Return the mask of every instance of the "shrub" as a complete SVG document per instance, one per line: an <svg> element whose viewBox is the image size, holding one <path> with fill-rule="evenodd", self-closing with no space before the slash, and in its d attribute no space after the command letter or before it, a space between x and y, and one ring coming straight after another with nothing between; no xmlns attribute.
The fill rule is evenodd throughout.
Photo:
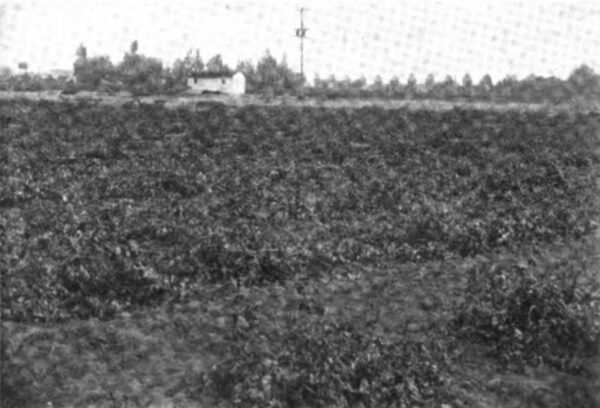
<svg viewBox="0 0 600 408"><path fill-rule="evenodd" d="M304 325L298 325L289 330L266 329L269 324L261 324L247 331L234 333L235 338L223 350L228 359L213 367L201 377L198 391L207 391L217 398L227 399L237 406L284 407L307 406L321 407L330 406L390 406L410 406L433 400L435 387L442 385L445 378L442 367L434 362L441 360L433 357L432 348L420 343L403 339L396 342L389 341L382 336L366 334L364 328L356 327L350 322L335 322L319 319Z"/></svg>
<svg viewBox="0 0 600 408"><path fill-rule="evenodd" d="M496 263L491 261L471 270L463 302L453 324L461 336L482 341L492 346L492 354L507 366L522 368L525 364L536 366L540 364L549 365L563 371L577 374L586 369L582 362L597 355L600 338L600 306L593 298L599 287L588 269L571 259L540 262L540 258L528 260L506 259Z"/></svg>

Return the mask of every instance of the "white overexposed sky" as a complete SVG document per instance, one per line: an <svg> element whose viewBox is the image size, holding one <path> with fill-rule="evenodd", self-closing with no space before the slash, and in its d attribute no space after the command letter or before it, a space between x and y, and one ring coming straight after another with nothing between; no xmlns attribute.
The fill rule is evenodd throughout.
<svg viewBox="0 0 600 408"><path fill-rule="evenodd" d="M294 35L299 23L299 7L306 6L305 25L309 29L305 46L305 71L310 80L317 74L322 78L334 73L337 78L366 76L370 81L378 73L386 81L395 74L403 83L412 71L420 82L431 72L439 81L449 74L459 81L468 71L476 82L487 72L495 82L510 74L522 78L532 74L565 78L573 69L584 62L600 73L600 1L525 0L521 1L477 0L417 0L344 1L340 0L146 0L0 0L0 66L8 66L16 70L18 62L27 61L32 72L72 68L78 44L86 44L88 56L108 55L115 64L119 62L133 40L139 40L139 53L160 58L167 66L190 49L199 49L205 62L214 54L221 53L225 62L234 67L238 60L256 60L268 49L279 61L285 54L290 67L299 70L299 41Z"/></svg>

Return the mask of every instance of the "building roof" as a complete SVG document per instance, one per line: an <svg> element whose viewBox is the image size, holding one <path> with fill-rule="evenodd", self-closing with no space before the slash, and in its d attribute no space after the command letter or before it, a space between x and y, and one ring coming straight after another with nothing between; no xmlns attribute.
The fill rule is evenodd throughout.
<svg viewBox="0 0 600 408"><path fill-rule="evenodd" d="M222 77L232 78L236 72L234 71L225 71L221 72L208 72L192 73L188 76L191 78L203 79L208 78L224 78Z"/></svg>

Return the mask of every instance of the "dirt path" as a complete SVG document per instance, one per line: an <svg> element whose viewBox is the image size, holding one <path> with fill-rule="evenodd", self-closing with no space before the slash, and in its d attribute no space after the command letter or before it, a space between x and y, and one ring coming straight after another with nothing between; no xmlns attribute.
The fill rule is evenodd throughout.
<svg viewBox="0 0 600 408"><path fill-rule="evenodd" d="M91 92L80 92L74 95L63 95L58 91L30 92L18 92L0 91L0 99L12 99L23 98L31 100L68 101L86 100L111 105L120 105L126 103L160 104L170 108L181 107L185 106L195 108L204 104L216 103L231 106L246 106L250 105L267 106L292 106L342 109L355 109L373 106L377 106L387 109L396 109L407 108L411 110L429 110L442 111L451 110L458 107L467 109L505 111L517 110L522 111L541 111L556 114L562 112L600 112L600 101L582 100L561 104L525 103L505 102L461 101L382 99L373 98L357 99L341 99L324 100L313 98L300 99L289 96L284 96L268 98L258 95L243 95L239 96L225 95L204 95L182 94L172 96L162 95L146 96L135 98L125 92L110 95L110 94Z"/></svg>

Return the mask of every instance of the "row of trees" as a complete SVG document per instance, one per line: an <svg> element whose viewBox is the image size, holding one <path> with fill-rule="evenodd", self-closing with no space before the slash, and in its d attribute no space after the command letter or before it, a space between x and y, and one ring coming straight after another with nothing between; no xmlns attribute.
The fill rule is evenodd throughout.
<svg viewBox="0 0 600 408"><path fill-rule="evenodd" d="M372 84L367 85L366 78L337 80L334 76L324 79L315 78L314 86L305 90L306 95L326 98L359 97L453 100L459 99L472 100L489 100L523 102L549 102L556 103L565 102L575 98L600 98L600 77L589 66L583 65L573 71L566 80L551 77L549 78L532 75L521 80L513 76L508 76L494 84L490 75L484 75L479 82L475 83L470 75L466 73L460 84L448 75L443 81L437 82L433 75L429 75L423 83L419 84L414 75L410 75L406 83L401 83L397 77L393 77L388 83L384 83L380 77L376 77Z"/></svg>
<svg viewBox="0 0 600 408"><path fill-rule="evenodd" d="M107 56L89 56L86 47L82 45L76 50L76 59L73 66L73 81L66 77L53 78L26 74L14 75L8 70L0 70L0 89L33 90L58 89L70 92L85 90L112 92L124 90L137 95L148 94L175 93L185 90L188 77L206 77L227 75L239 70L246 75L247 93L274 95L284 94L324 98L363 98L374 97L378 98L494 100L524 102L563 102L575 98L597 98L600 94L600 77L590 67L583 65L573 71L566 80L533 76L519 80L511 75L494 84L490 76L486 75L477 82L467 73L459 83L449 76L439 82L430 74L423 83L418 83L413 74L403 84L396 76L386 83L379 76L369 85L365 78L337 80L334 75L326 79L315 78L313 86L307 86L303 77L291 69L284 58L278 62L268 51L255 65L248 61L239 62L234 69L225 64L220 55L215 55L205 63L198 50L190 50L183 58L177 59L171 67L164 67L159 59L140 54L138 41L133 41L121 61L115 66Z"/></svg>
<svg viewBox="0 0 600 408"><path fill-rule="evenodd" d="M63 90L69 88L69 78L63 75L59 77L45 76L37 74L32 75L26 72L16 75L8 67L0 68L0 91L34 91L57 90Z"/></svg>
<svg viewBox="0 0 600 408"><path fill-rule="evenodd" d="M88 57L87 49L82 43L76 53L77 58L73 67L73 73L76 81L73 85L74 90L84 89L111 92L122 90L126 90L136 94L146 94L166 92L169 87L165 70L161 61L155 58L146 56L138 53L139 43L133 40L128 51L120 63L114 66L109 57L105 56L98 56Z"/></svg>

